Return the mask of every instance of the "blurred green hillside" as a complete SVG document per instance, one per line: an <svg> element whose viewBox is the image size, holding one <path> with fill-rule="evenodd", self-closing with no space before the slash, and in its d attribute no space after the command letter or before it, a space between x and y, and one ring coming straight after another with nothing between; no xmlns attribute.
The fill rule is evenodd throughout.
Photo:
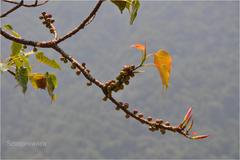
<svg viewBox="0 0 240 160"><path fill-rule="evenodd" d="M102 6L93 22L83 30L60 45L66 52L75 57L81 62L86 62L92 73L96 78L103 81L115 78L124 64L138 63L140 54L129 46L134 43L147 41L149 53L156 51L160 48L169 50L173 57L173 68L170 87L167 92L163 92L159 75L155 68L146 68L144 74L140 74L133 79L125 90L114 95L119 99L142 111L146 116L150 115L156 118L161 118L176 124L181 121L188 107L192 105L195 122L194 130L211 136L207 139L196 141L191 141L179 135L167 132L164 136L157 132L149 132L147 127L131 119L127 120L122 113L116 111L111 103L102 101L102 92L93 86L89 88L85 85L86 81L83 77L77 77L68 65L62 64L63 71L57 71L36 63L33 58L35 64L34 71L47 71L56 72L59 80L59 87L56 91L59 99L52 105L45 91L35 91L29 86L26 96L22 94L13 77L5 73L1 75L1 90L2 158L49 158L69 158L157 158L198 158L235 159L239 158L239 6L239 2L235 1L230 2L158 1L142 1L138 16L134 24L130 27L128 12L120 14L119 10L111 3L107 1ZM37 8L22 8L2 20L2 24L10 23L25 39L42 40L51 39L47 29L42 26L38 18L41 12L46 11L53 15L58 32L63 35L76 26L87 16L94 5L95 1L52 1L41 7ZM47 142L45 147L22 147L10 146L8 142ZM10 41L1 38L1 59L6 58L9 54ZM48 56L54 58L59 58L52 50L42 49ZM1 2L2 12L11 6Z"/></svg>

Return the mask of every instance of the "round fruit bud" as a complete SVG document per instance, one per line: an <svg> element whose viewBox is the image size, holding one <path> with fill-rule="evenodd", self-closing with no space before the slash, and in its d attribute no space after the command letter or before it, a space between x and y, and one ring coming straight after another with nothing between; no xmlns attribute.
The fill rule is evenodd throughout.
<svg viewBox="0 0 240 160"><path fill-rule="evenodd" d="M82 65L85 69L86 66L86 63L82 63Z"/></svg>
<svg viewBox="0 0 240 160"><path fill-rule="evenodd" d="M41 19L45 18L43 16L39 16L39 19L43 20Z"/></svg>
<svg viewBox="0 0 240 160"><path fill-rule="evenodd" d="M126 114L125 117L126 119L130 118L130 115Z"/></svg>
<svg viewBox="0 0 240 160"><path fill-rule="evenodd" d="M123 102L119 102L119 105L122 106L123 106Z"/></svg>
<svg viewBox="0 0 240 160"><path fill-rule="evenodd" d="M71 65L71 69L76 69L76 65L74 63Z"/></svg>
<svg viewBox="0 0 240 160"><path fill-rule="evenodd" d="M107 97L105 97L101 100L106 101L107 101Z"/></svg>
<svg viewBox="0 0 240 160"><path fill-rule="evenodd" d="M54 33L55 31L52 27L50 30L50 33Z"/></svg>
<svg viewBox="0 0 240 160"><path fill-rule="evenodd" d="M65 58L63 62L66 63L69 61L66 59Z"/></svg>
<svg viewBox="0 0 240 160"><path fill-rule="evenodd" d="M45 16L46 14L46 12L42 12L42 15Z"/></svg>
<svg viewBox="0 0 240 160"><path fill-rule="evenodd" d="M166 133L165 129L160 128L161 135L162 133L163 135Z"/></svg>
<svg viewBox="0 0 240 160"><path fill-rule="evenodd" d="M122 86L121 84L119 87L120 90L123 90L124 88L123 84Z"/></svg>
<svg viewBox="0 0 240 160"><path fill-rule="evenodd" d="M143 118L143 114L141 113L139 113L138 117L141 118Z"/></svg>
<svg viewBox="0 0 240 160"><path fill-rule="evenodd" d="M37 48L35 46L33 49L33 52L37 52Z"/></svg>
<svg viewBox="0 0 240 160"><path fill-rule="evenodd" d="M156 130L151 126L150 125L149 130L153 132L154 131Z"/></svg>
<svg viewBox="0 0 240 160"><path fill-rule="evenodd" d="M63 61L66 59L63 57L61 57L60 60Z"/></svg>
<svg viewBox="0 0 240 160"><path fill-rule="evenodd" d="M53 23L56 21L52 19L50 22Z"/></svg>
<svg viewBox="0 0 240 160"><path fill-rule="evenodd" d="M134 109L133 114L137 114L138 112L138 110L136 109Z"/></svg>
<svg viewBox="0 0 240 160"><path fill-rule="evenodd" d="M90 71L91 70L87 69L86 72L90 73Z"/></svg>
<svg viewBox="0 0 240 160"><path fill-rule="evenodd" d="M52 15L50 14L46 16L48 18L52 18Z"/></svg>
<svg viewBox="0 0 240 160"><path fill-rule="evenodd" d="M167 120L165 123L166 126L170 126L170 124Z"/></svg>
<svg viewBox="0 0 240 160"><path fill-rule="evenodd" d="M47 22L45 21L43 21L42 24L47 24Z"/></svg>
<svg viewBox="0 0 240 160"><path fill-rule="evenodd" d="M149 116L147 119L148 121L152 121L152 117Z"/></svg>
<svg viewBox="0 0 240 160"><path fill-rule="evenodd" d="M78 75L78 77L81 73L81 71L79 69L77 72L76 70L76 75Z"/></svg>
<svg viewBox="0 0 240 160"><path fill-rule="evenodd" d="M92 84L92 82L87 82L87 86L91 86Z"/></svg>
<svg viewBox="0 0 240 160"><path fill-rule="evenodd" d="M159 119L157 119L155 120L157 124L162 124L163 122L163 120Z"/></svg>
<svg viewBox="0 0 240 160"><path fill-rule="evenodd" d="M127 81L124 82L127 86L129 83L128 79Z"/></svg>
<svg viewBox="0 0 240 160"><path fill-rule="evenodd" d="M127 103L126 104L125 102L124 107L126 110L129 106L129 104Z"/></svg>

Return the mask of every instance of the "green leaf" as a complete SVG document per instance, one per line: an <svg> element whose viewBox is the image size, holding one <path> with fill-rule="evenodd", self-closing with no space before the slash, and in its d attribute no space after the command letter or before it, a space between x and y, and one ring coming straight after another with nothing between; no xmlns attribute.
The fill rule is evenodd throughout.
<svg viewBox="0 0 240 160"><path fill-rule="evenodd" d="M13 30L13 27L9 24L5 24L4 27L6 30Z"/></svg>
<svg viewBox="0 0 240 160"><path fill-rule="evenodd" d="M142 66L145 62L147 58L147 53L146 49L147 45L146 47L146 43L145 41L145 45L143 53L141 60L140 66L141 65Z"/></svg>
<svg viewBox="0 0 240 160"><path fill-rule="evenodd" d="M138 10L140 7L140 5L139 0L133 0L132 4L132 8L130 18L130 25L132 25L137 15Z"/></svg>
<svg viewBox="0 0 240 160"><path fill-rule="evenodd" d="M8 31L14 36L18 38L20 38L20 34L19 34L15 31L14 31L12 26L9 24L5 24L3 27L4 29Z"/></svg>
<svg viewBox="0 0 240 160"><path fill-rule="evenodd" d="M8 69L8 65L4 63L0 63L0 71L3 72L7 71Z"/></svg>
<svg viewBox="0 0 240 160"><path fill-rule="evenodd" d="M52 60L45 56L43 52L39 52L35 55L36 57L36 59L40 62L49 66L53 68L60 69L61 69L59 64L54 60Z"/></svg>
<svg viewBox="0 0 240 160"><path fill-rule="evenodd" d="M22 88L22 92L25 93L27 89L28 77L28 72L27 68L21 67L20 68L16 68L16 73L15 77L19 84Z"/></svg>
<svg viewBox="0 0 240 160"><path fill-rule="evenodd" d="M124 12L122 11L126 8L127 2L126 1L128 0L111 0L111 2L115 4L119 9L122 14Z"/></svg>
<svg viewBox="0 0 240 160"><path fill-rule="evenodd" d="M23 55L21 54L17 55L11 56L9 60L8 61L8 66L13 66L15 64L17 68L23 67L27 68L30 73L31 71L31 66L30 64L27 55L26 57L24 53Z"/></svg>
<svg viewBox="0 0 240 160"><path fill-rule="evenodd" d="M48 71L45 75L47 80L47 87L48 93L51 98L52 101L55 101L56 99L56 94L55 96L53 92L56 87L57 89L58 84L56 76L53 74L49 74Z"/></svg>
<svg viewBox="0 0 240 160"><path fill-rule="evenodd" d="M13 41L11 47L11 52L12 50L11 56L19 55L23 45L19 43Z"/></svg>
<svg viewBox="0 0 240 160"><path fill-rule="evenodd" d="M32 69L32 68L27 57L22 55L20 57L23 63L23 66L27 68L30 73Z"/></svg>
<svg viewBox="0 0 240 160"><path fill-rule="evenodd" d="M130 14L130 7L132 3L132 0L126 0L126 7L128 10Z"/></svg>

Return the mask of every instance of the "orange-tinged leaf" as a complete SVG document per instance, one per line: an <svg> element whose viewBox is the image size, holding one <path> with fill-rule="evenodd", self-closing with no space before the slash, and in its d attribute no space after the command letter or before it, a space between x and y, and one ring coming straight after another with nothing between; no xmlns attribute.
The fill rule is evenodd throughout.
<svg viewBox="0 0 240 160"><path fill-rule="evenodd" d="M192 116L192 109L190 106L183 120L179 126L179 127L184 129L186 127L190 120Z"/></svg>
<svg viewBox="0 0 240 160"><path fill-rule="evenodd" d="M159 71L162 82L163 88L165 87L167 90L168 86L172 65L172 58L170 54L166 51L162 49L158 50L155 54L154 52L154 62L155 66L158 70Z"/></svg>
<svg viewBox="0 0 240 160"><path fill-rule="evenodd" d="M200 136L196 136L190 137L195 140L199 139L203 139L208 137L208 135L198 135Z"/></svg>
<svg viewBox="0 0 240 160"><path fill-rule="evenodd" d="M190 118L192 114L192 107L189 107L189 108L185 116L183 121L186 122L184 121L189 121Z"/></svg>
<svg viewBox="0 0 240 160"><path fill-rule="evenodd" d="M193 135L197 135L198 133L194 131L190 133Z"/></svg>
<svg viewBox="0 0 240 160"><path fill-rule="evenodd" d="M144 51L145 49L145 45L139 43L131 45L131 47L135 48L141 51Z"/></svg>

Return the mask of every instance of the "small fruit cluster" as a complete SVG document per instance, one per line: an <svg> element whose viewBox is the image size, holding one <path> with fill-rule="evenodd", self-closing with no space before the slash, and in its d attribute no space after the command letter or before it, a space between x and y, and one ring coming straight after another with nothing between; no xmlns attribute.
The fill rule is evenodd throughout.
<svg viewBox="0 0 240 160"><path fill-rule="evenodd" d="M130 84L129 83L130 78L135 76L134 74L135 66L133 65L125 65L121 71L120 70L120 74L116 77L116 80L113 80L106 82L105 86L106 88L106 95L107 93L106 97L103 98L104 101L106 101L108 97L110 97L112 93L112 91L117 92L124 89L124 84L126 85Z"/></svg>
<svg viewBox="0 0 240 160"><path fill-rule="evenodd" d="M45 13L47 12L42 12L42 14L39 18L40 20L44 20L43 21L42 23L48 28L49 28L50 33L55 33L56 30L53 24L55 21L52 17L52 15L50 14Z"/></svg>
<svg viewBox="0 0 240 160"><path fill-rule="evenodd" d="M76 72L75 72L78 77L81 73L81 71L78 67L78 64L73 60L69 62L71 63L71 69L76 70ZM84 69L87 73L90 73L90 70L86 68L86 63L83 63L81 64ZM59 59L65 63L67 63L69 61L66 57L62 57ZM92 82L90 81L86 83L87 86L91 86L92 84Z"/></svg>

